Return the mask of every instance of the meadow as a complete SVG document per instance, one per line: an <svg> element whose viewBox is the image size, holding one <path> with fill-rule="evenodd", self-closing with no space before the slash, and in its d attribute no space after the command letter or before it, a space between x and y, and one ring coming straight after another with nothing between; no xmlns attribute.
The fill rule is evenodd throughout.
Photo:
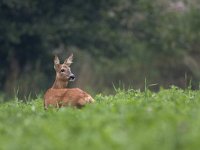
<svg viewBox="0 0 200 150"><path fill-rule="evenodd" d="M38 98L24 102L17 98L9 101L0 103L0 150L56 150L80 150L113 150L138 150L142 149L155 150L190 150L199 149L200 145L200 91L196 91L189 89L180 89L176 87L172 87L169 89L162 89L157 93L147 90L142 92L139 90L122 90L118 89L114 95L103 95L99 94L94 96L96 103L87 106L82 109L67 108L55 109L51 108L45 111L43 108L43 103L42 96L38 96Z"/></svg>

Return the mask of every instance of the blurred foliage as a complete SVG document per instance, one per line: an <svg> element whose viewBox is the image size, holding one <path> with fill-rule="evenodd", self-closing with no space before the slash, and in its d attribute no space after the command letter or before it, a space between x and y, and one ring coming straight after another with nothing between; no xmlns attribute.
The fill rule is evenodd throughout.
<svg viewBox="0 0 200 150"><path fill-rule="evenodd" d="M50 109L45 111L43 108L42 98L39 97L33 100L28 98L26 102L21 102L21 100L16 98L16 100L0 104L0 118L1 122L0 127L0 149L13 150L11 149L20 150L36 150L48 149L53 150L57 149L62 150L68 149L85 150L100 150L105 149L126 150L141 149L156 150L162 148L162 150L175 150L179 149L184 150L198 150L200 146L199 140L200 136L199 131L200 133L200 91L194 91L189 89L183 90L176 87L165 90L161 90L157 93L151 92L147 89L144 93L138 90L128 90L128 91L117 89L117 92L111 96L105 96L101 94L94 97L97 103L90 104L80 110L72 108Z"/></svg>
<svg viewBox="0 0 200 150"><path fill-rule="evenodd" d="M196 0L175 1L162 0L149 1L147 0L100 0L87 0L83 1L79 0L58 1L54 0L2 0L0 3L0 65L0 89L5 91L9 94L13 94L14 89L25 94L31 91L34 93L44 90L51 85L54 79L54 72L52 64L53 54L58 53L63 59L71 52L75 53L75 62L72 69L78 77L74 86L78 86L95 92L108 91L121 81L127 87L144 88L144 79L147 78L150 83L156 83L160 86L167 86L174 84L184 88L187 84L188 80L193 80L193 87L197 88L199 84L200 74L200 53L199 49L200 29L200 16L199 12L200 6L200 2ZM156 86L152 88L158 89Z"/></svg>

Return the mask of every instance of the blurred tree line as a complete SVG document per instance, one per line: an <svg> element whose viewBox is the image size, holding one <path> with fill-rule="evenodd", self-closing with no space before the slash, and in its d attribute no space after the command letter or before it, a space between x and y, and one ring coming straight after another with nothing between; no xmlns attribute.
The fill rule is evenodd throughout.
<svg viewBox="0 0 200 150"><path fill-rule="evenodd" d="M143 88L145 77L148 81L148 84L157 84L152 89L156 89L161 86L167 87L172 84L182 87L187 86L188 80L193 80L192 84L193 88L199 88L200 70L200 52L199 48L200 44L200 2L197 0L153 0L155 1L144 0L77 0L0 0L0 90L5 92L7 96L18 92L22 95L30 93L35 94L48 88L53 82L55 75L53 68L53 55L58 54L63 60L69 53L74 52L75 58L72 70L77 75L77 80L73 86L76 86L96 92L113 91L113 84L117 86L120 82L126 87Z"/></svg>

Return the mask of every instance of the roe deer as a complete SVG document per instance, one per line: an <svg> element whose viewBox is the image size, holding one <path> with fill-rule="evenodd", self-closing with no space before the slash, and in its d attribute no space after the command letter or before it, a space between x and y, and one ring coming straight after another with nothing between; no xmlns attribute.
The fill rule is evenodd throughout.
<svg viewBox="0 0 200 150"><path fill-rule="evenodd" d="M60 64L60 60L59 60L58 56L55 56L54 61L54 68L56 72L56 78L52 87L46 91L45 95L44 96L44 108L47 109L49 105L59 108L65 106L73 106L79 108L83 107L85 104L89 103L94 102L94 100L90 95L78 88L66 88L67 85L69 81L73 81L75 80L75 76L74 75L71 71L70 66L72 62L73 58L73 54L71 54L64 62L63 64Z"/></svg>

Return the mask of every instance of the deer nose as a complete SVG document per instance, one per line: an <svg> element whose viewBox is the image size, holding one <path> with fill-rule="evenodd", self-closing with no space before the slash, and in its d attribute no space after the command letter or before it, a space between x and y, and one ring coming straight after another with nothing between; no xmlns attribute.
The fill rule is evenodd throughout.
<svg viewBox="0 0 200 150"><path fill-rule="evenodd" d="M73 74L71 74L69 78L71 80L69 81L74 81L75 79L75 75Z"/></svg>

